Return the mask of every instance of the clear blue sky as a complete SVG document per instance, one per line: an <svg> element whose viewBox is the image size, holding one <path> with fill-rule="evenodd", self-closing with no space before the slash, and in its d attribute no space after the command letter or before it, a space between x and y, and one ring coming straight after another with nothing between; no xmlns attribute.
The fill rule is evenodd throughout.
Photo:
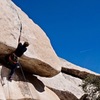
<svg viewBox="0 0 100 100"><path fill-rule="evenodd" d="M50 40L52 45L58 56L63 58L73 63L82 67L84 67L98 73L100 73L100 1L98 0L12 0L15 4L21 8L29 17L45 31Z"/></svg>

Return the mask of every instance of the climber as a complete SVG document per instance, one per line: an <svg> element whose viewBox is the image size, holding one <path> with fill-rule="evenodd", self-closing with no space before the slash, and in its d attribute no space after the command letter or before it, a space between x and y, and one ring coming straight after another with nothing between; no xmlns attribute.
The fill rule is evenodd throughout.
<svg viewBox="0 0 100 100"><path fill-rule="evenodd" d="M11 81L12 80L12 76L14 72L19 65L18 61L18 57L13 53L11 54L10 54L8 59L9 63L9 65L11 68L11 70L9 74L8 79L9 80Z"/></svg>
<svg viewBox="0 0 100 100"><path fill-rule="evenodd" d="M20 43L18 45L15 51L7 56L6 57L6 61L10 63L9 64L11 67L11 71L8 77L8 80L12 80L12 76L14 72L17 67L18 65L19 67L19 63L18 58L22 56L27 49L27 48L29 45L29 43L28 42L24 42L24 44Z"/></svg>
<svg viewBox="0 0 100 100"><path fill-rule="evenodd" d="M27 49L26 47L30 46L29 45L29 43L28 42L24 42L24 44L20 43L18 44L17 48L14 52L17 57L21 57Z"/></svg>

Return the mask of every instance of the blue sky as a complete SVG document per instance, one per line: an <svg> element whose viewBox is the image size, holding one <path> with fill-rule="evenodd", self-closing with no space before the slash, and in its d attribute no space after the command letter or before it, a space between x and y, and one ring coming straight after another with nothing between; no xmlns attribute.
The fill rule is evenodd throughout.
<svg viewBox="0 0 100 100"><path fill-rule="evenodd" d="M84 67L98 73L100 73L100 1L98 0L47 0L12 0L15 4L21 8L31 19L43 29L49 38L54 49L58 56L67 60L73 63L82 67Z"/></svg>

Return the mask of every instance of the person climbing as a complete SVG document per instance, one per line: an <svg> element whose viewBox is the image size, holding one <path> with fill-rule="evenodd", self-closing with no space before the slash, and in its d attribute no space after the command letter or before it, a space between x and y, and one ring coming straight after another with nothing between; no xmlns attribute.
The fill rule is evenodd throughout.
<svg viewBox="0 0 100 100"><path fill-rule="evenodd" d="M21 57L27 49L27 48L29 45L29 43L28 42L24 42L24 44L20 43L18 44L17 48L14 52L17 57Z"/></svg>
<svg viewBox="0 0 100 100"><path fill-rule="evenodd" d="M21 43L20 42L14 52L9 55L8 58L5 59L8 59L9 65L11 66L11 70L8 77L8 80L12 80L12 76L16 69L19 65L19 63L18 58L22 56L24 53L25 51L26 53L27 48L29 45L29 43L27 42L22 43L24 44Z"/></svg>
<svg viewBox="0 0 100 100"><path fill-rule="evenodd" d="M11 81L12 80L12 76L16 69L19 65L18 61L18 57L13 53L11 54L10 54L8 59L10 68L11 68L11 70L9 74L8 79L9 80Z"/></svg>

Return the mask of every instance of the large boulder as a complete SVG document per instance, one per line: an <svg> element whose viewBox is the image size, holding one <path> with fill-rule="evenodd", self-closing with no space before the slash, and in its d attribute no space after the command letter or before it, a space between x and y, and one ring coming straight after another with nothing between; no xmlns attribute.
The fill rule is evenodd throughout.
<svg viewBox="0 0 100 100"><path fill-rule="evenodd" d="M100 75L100 74L94 72L85 68L79 67L81 66L78 66L69 62L68 61L61 58L60 59L62 67L61 73L62 72L68 74L81 79L85 79L88 75Z"/></svg>
<svg viewBox="0 0 100 100"><path fill-rule="evenodd" d="M25 53L25 56L20 58L21 66L22 64L23 68L32 73L34 73L42 76L51 77L59 73L61 69L60 62L60 61L52 47L50 43L50 41L43 30L30 19L29 18L23 11L19 8L10 0L0 0L0 55L4 55L14 51L18 44L19 40L23 43L24 41L28 41L30 45L29 45L28 49Z"/></svg>
<svg viewBox="0 0 100 100"><path fill-rule="evenodd" d="M62 99L60 100L75 100L79 99L84 95L84 91L82 89L79 85L83 84L82 83L82 80L74 77L70 75L59 73L59 74L51 78L48 78L37 76L39 80L41 80L45 85L51 89L61 98L64 98Z"/></svg>
<svg viewBox="0 0 100 100"><path fill-rule="evenodd" d="M89 70L76 65L69 62L61 58L60 58L62 69L62 71L58 74L55 76L51 78L48 78L37 76L39 80L41 80L45 85L51 89L58 95L61 100L87 100L85 99L87 95L87 93L86 95L82 88L82 81L87 75L91 75L95 74L96 75L100 75L96 73Z"/></svg>

